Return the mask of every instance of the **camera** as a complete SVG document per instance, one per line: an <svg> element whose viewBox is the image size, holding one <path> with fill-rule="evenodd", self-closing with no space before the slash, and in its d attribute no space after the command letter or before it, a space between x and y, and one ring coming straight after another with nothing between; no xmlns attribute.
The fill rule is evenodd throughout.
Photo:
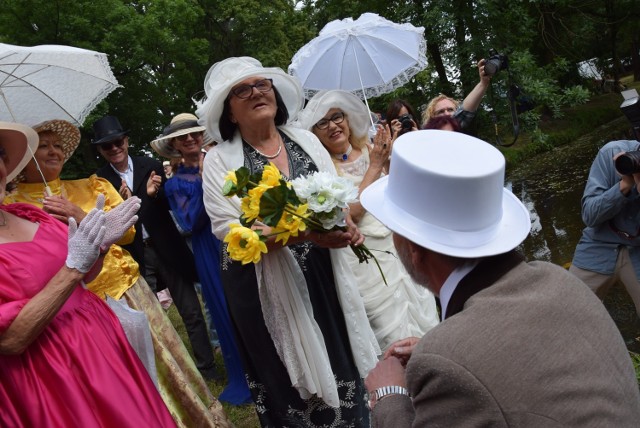
<svg viewBox="0 0 640 428"><path fill-rule="evenodd" d="M401 129L404 131L411 130L413 126L413 119L412 115L407 113L398 117L397 119L401 124Z"/></svg>
<svg viewBox="0 0 640 428"><path fill-rule="evenodd" d="M619 156L615 161L615 167L618 172L623 175L628 175L640 172L640 151L629 151Z"/></svg>
<svg viewBox="0 0 640 428"><path fill-rule="evenodd" d="M485 60L484 69L484 73L491 76L502 70L508 69L508 56L499 54L496 50L492 49L489 52L489 58Z"/></svg>

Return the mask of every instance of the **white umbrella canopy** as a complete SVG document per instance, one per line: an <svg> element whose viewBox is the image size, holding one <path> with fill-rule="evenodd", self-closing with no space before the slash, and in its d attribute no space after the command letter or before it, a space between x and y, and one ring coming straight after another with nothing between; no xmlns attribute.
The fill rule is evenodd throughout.
<svg viewBox="0 0 640 428"><path fill-rule="evenodd" d="M80 127L89 113L111 92L119 86L110 68L106 54L74 47L58 45L45 45L30 47L24 47L0 43L0 120L20 123L32 126L49 119L64 119Z"/></svg>
<svg viewBox="0 0 640 428"><path fill-rule="evenodd" d="M417 73L426 67L426 42L423 35L424 29L407 23L403 24L394 23L372 13L365 13L356 20L349 18L330 22L321 31L319 35L304 46L295 54L288 69L290 74L299 78L307 98L311 98L317 91L325 89L339 89L351 92L365 99L384 94L404 85Z"/></svg>

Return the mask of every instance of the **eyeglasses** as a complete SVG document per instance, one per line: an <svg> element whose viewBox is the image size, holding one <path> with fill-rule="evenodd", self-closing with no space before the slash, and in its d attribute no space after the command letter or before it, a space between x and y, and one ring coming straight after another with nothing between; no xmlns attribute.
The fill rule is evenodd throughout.
<svg viewBox="0 0 640 428"><path fill-rule="evenodd" d="M452 114L456 111L455 110L453 107L448 107L446 108L445 108L435 111L435 116L439 116L445 114L445 113Z"/></svg>
<svg viewBox="0 0 640 428"><path fill-rule="evenodd" d="M334 114L329 118L324 118L318 121L314 126L319 129L324 129L328 128L330 122L333 122L334 124L338 124L342 123L345 117L345 113L343 112L337 112Z"/></svg>
<svg viewBox="0 0 640 428"><path fill-rule="evenodd" d="M118 148L122 147L126 139L122 138L121 139L115 140L111 142L100 144L100 148L105 151L107 151L111 150L114 146Z"/></svg>
<svg viewBox="0 0 640 428"><path fill-rule="evenodd" d="M256 88L259 92L264 93L269 92L273 87L273 79L262 79L253 84L246 84L240 85L230 91L237 97L242 99L246 99L250 97L253 93L253 88Z"/></svg>
<svg viewBox="0 0 640 428"><path fill-rule="evenodd" d="M203 131L199 131L197 132L193 132L186 134L174 137L179 141L185 141L190 136L194 140L203 135Z"/></svg>

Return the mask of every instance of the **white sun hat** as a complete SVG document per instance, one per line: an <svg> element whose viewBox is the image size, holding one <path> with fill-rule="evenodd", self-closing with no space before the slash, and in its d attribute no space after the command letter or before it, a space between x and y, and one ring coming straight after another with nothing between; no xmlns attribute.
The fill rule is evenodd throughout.
<svg viewBox="0 0 640 428"><path fill-rule="evenodd" d="M367 135L371 124L370 114L368 109L361 99L349 92L340 90L324 90L316 93L309 101L305 107L298 115L295 125L303 129L311 131L314 125L325 116L330 109L335 108L339 109L345 113L349 122L349 126L351 131L356 138L361 138Z"/></svg>
<svg viewBox="0 0 640 428"><path fill-rule="evenodd" d="M500 254L516 248L528 235L531 225L529 212L522 202L504 187L505 158L496 148L481 140L461 133L437 130L407 132L395 141L392 153L390 173L367 187L361 195L361 202L365 209L394 232L423 247L442 254L464 258L475 258Z"/></svg>
<svg viewBox="0 0 640 428"><path fill-rule="evenodd" d="M303 91L297 78L287 74L282 69L275 67L263 67L259 61L251 57L231 57L216 63L209 69L204 81L204 88L206 99L198 103L197 115L200 119L199 124L205 126L208 133L215 141L223 141L219 127L219 123L224 107L224 103L230 92L232 87L247 78L259 76L273 80L273 85L280 95L288 111L290 121L296 117L303 104Z"/></svg>
<svg viewBox="0 0 640 428"><path fill-rule="evenodd" d="M39 144L39 138L37 133L31 128L21 124L6 122L0 122L0 146L4 149L6 156L5 166L7 174L6 181L8 183L16 177L28 163Z"/></svg>

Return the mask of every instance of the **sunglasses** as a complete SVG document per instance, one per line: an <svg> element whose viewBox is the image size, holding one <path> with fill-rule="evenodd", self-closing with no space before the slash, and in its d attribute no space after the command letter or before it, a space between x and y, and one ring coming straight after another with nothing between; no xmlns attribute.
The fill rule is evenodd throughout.
<svg viewBox="0 0 640 428"><path fill-rule="evenodd" d="M176 136L175 139L182 142L183 141L187 140L187 139L190 135L193 140L194 138L194 140L203 135L203 131L199 131L197 132L192 132L187 134L179 135L181 136Z"/></svg>
<svg viewBox="0 0 640 428"><path fill-rule="evenodd" d="M120 138L122 139L115 140L111 142L100 144L100 148L105 151L107 151L111 150L114 146L118 148L122 147L125 141L124 138Z"/></svg>

